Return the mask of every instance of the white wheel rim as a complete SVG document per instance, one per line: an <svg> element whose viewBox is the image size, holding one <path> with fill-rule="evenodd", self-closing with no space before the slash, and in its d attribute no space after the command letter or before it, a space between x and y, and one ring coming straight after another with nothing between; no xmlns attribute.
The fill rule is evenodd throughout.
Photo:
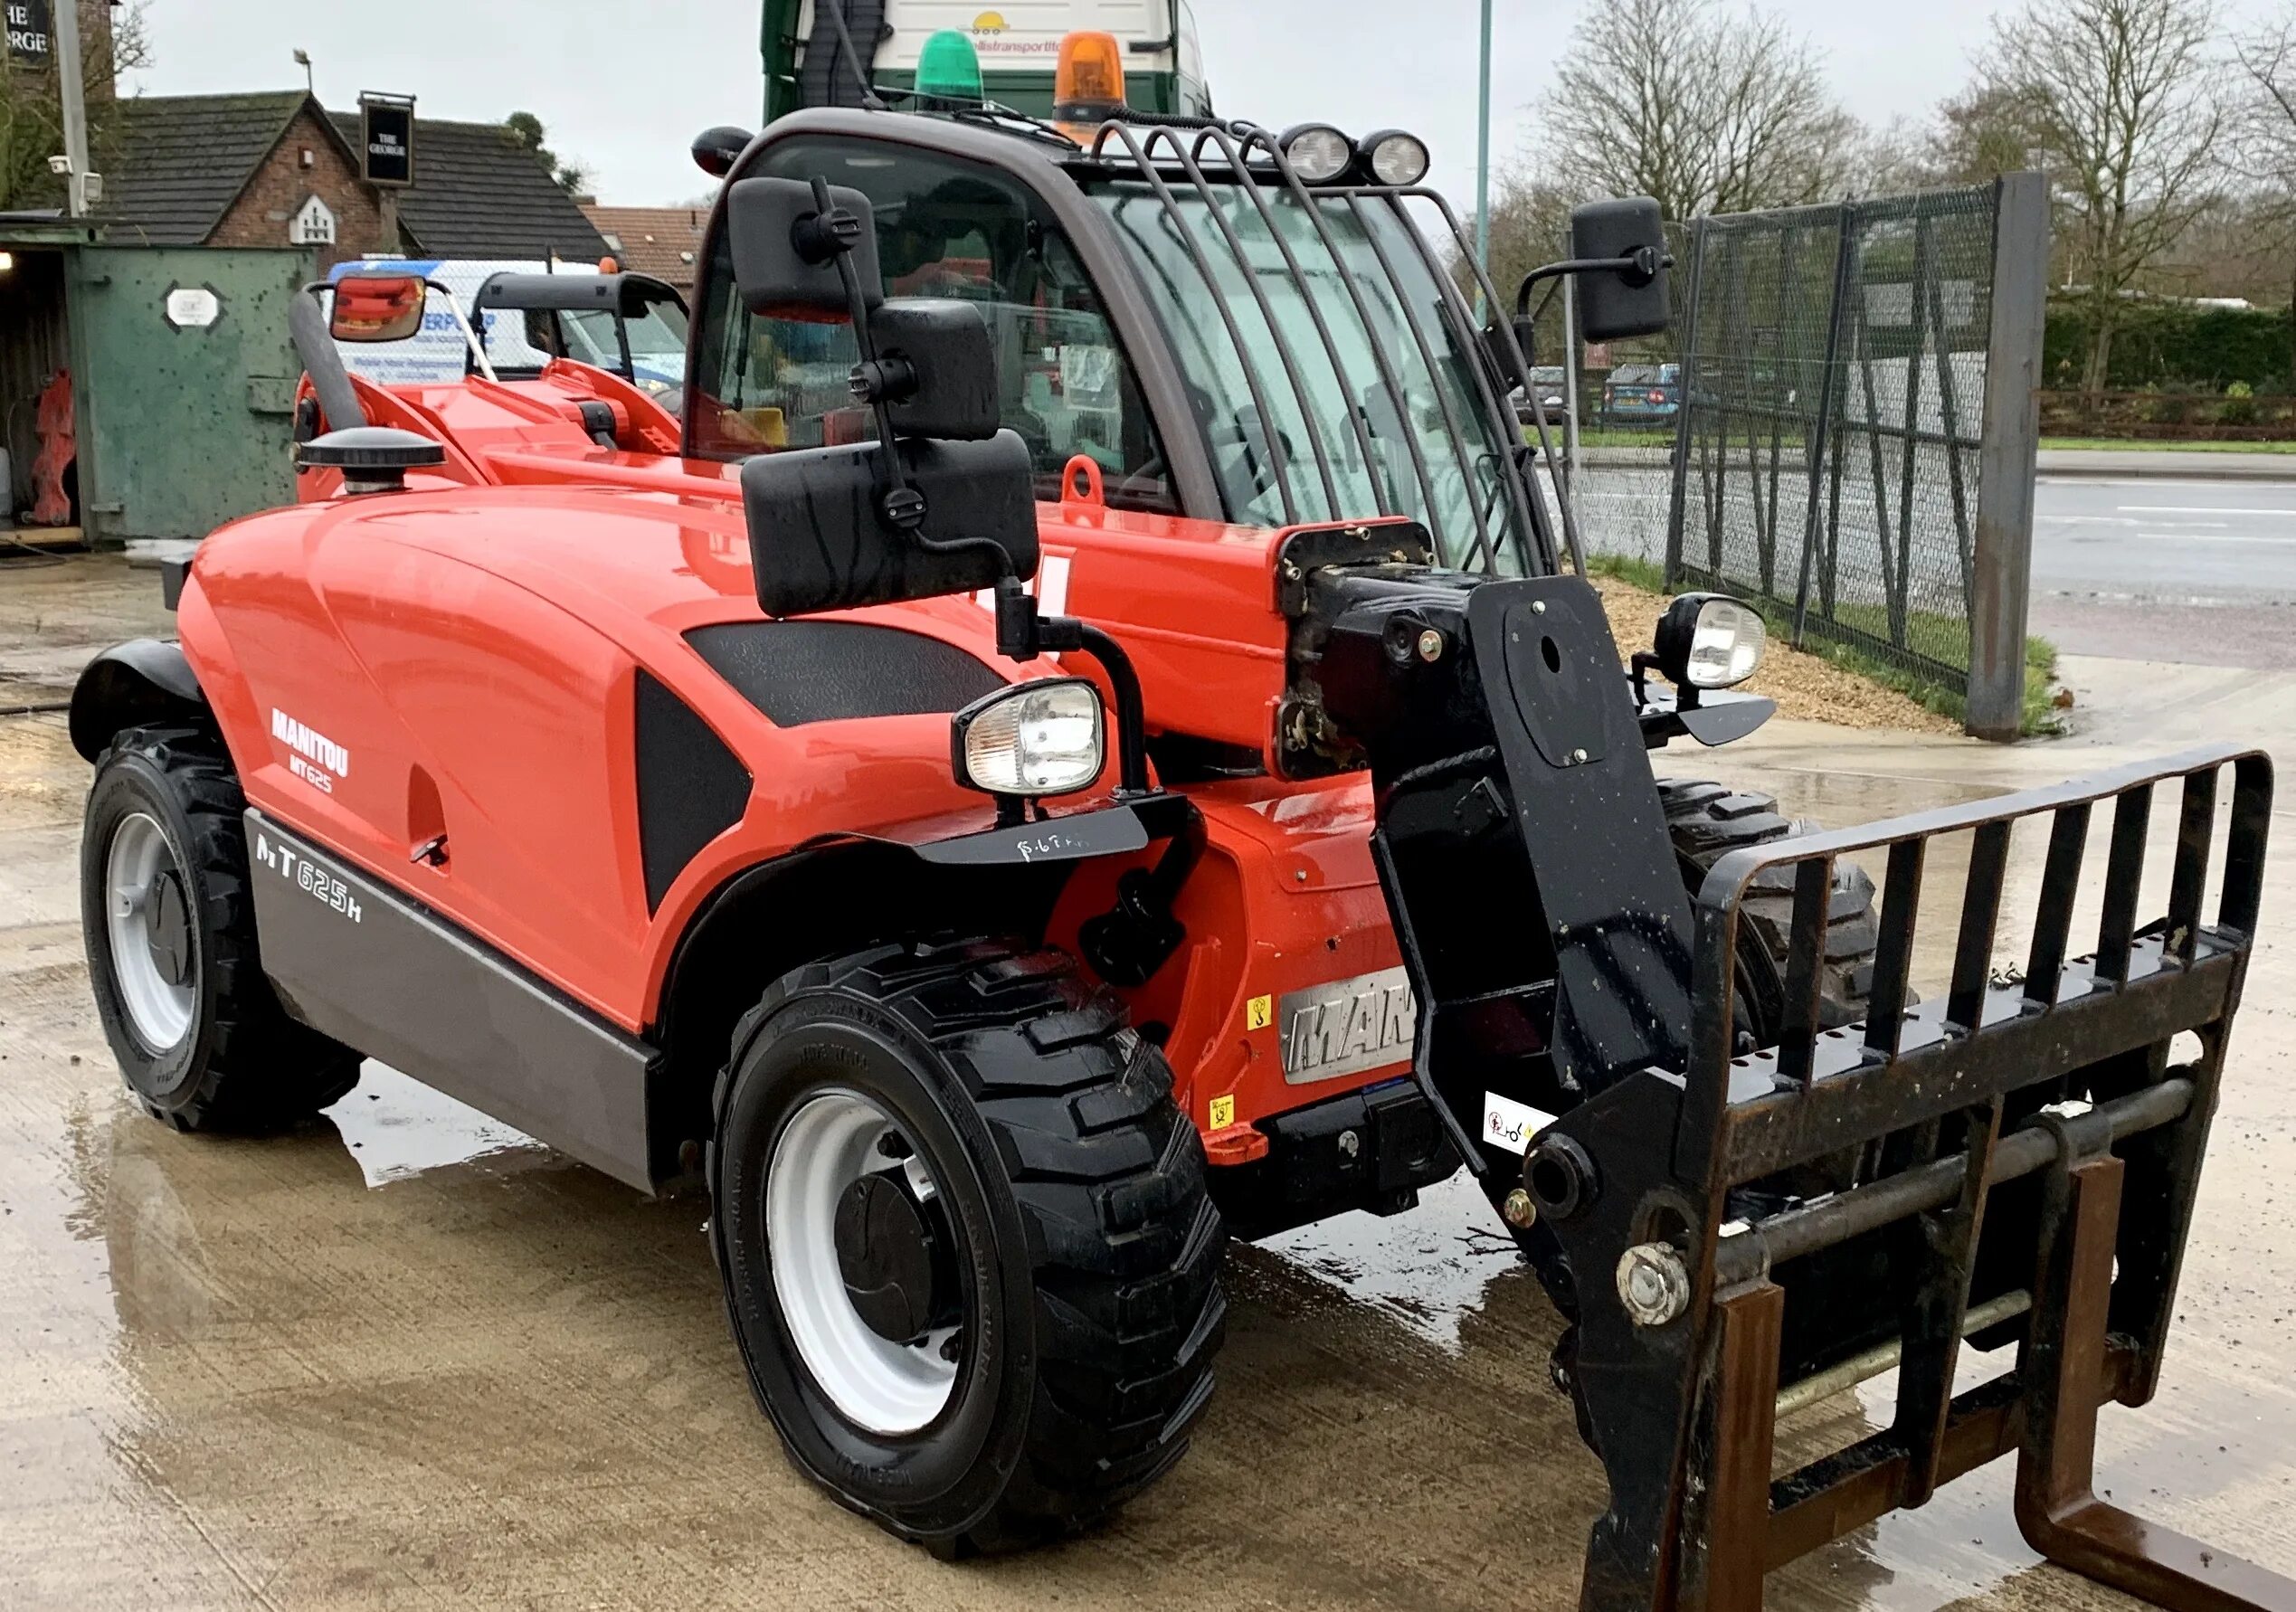
<svg viewBox="0 0 2296 1612"><path fill-rule="evenodd" d="M954 1395L958 1364L941 1354L955 1328L935 1332L916 1346L892 1342L872 1331L848 1294L835 1241L835 1216L841 1195L864 1174L902 1170L918 1198L934 1197L935 1186L916 1152L897 1163L878 1150L879 1142L897 1130L882 1108L857 1094L842 1090L820 1093L805 1100L783 1129L769 1163L764 1208L765 1232L776 1296L785 1327L810 1374L842 1416L863 1429L889 1436L916 1432L940 1414Z"/></svg>
<svg viewBox="0 0 2296 1612"><path fill-rule="evenodd" d="M109 946L112 973L132 1029L147 1048L161 1054L176 1047L189 1031L194 1010L197 962L195 925L190 921L188 881L159 822L140 811L124 818L114 830L107 856L105 895ZM175 915L162 910L170 898L184 903L180 957L163 945L157 926ZM172 898L162 892L165 880L175 883Z"/></svg>

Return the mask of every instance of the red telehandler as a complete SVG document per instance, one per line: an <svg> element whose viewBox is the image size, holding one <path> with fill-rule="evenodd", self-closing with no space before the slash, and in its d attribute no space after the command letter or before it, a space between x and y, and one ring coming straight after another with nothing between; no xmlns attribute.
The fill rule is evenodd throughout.
<svg viewBox="0 0 2296 1612"><path fill-rule="evenodd" d="M136 1100L177 1129L271 1126L318 1110L379 1057L644 1190L699 1178L739 1352L794 1463L839 1501L945 1556L1024 1545L1091 1523L1178 1460L1211 1391L1224 1245L1355 1209L1388 1214L1463 1168L1475 1173L1570 1323L1551 1365L1611 1485L1586 1557L1588 1607L1757 1607L1766 1569L2014 1451L2023 1530L2052 1560L2175 1607L2291 1606L2290 1585L2099 1502L2088 1472L2097 1408L2152 1395L2257 910L2272 782L2262 754L2225 750L1837 833L1795 832L1767 799L1656 775L1653 751L1750 733L1769 703L1730 691L1760 659L1760 618L1727 597L1687 594L1623 667L1553 479L1507 403L1530 365L1513 327L1482 324L1410 210L1433 209L1419 141L1127 112L1112 47L1086 37L1057 127L977 103L808 111L696 146L723 185L707 235L681 410L564 360L533 379L385 390L346 376L315 298L294 315L313 400L300 504L227 526L170 578L181 641L126 644L91 665L72 702L72 739L97 769L82 852L90 968L101 1016ZM1589 338L1652 332L1668 306L1656 205L1614 200L1578 210L1570 261ZM1779 1396L1897 1368L1891 1424L1773 1482ZM1971 846L1944 991L1909 989L1925 852L1945 835ZM2012 828L2045 827L2044 893L2014 969L1994 963ZM336 289L335 333L384 340L422 318L419 283L353 276ZM2155 800L2176 824L2167 898L2139 899ZM2091 830L2110 838L2093 943L2073 928ZM1964 1338L2007 1369L1957 1395Z"/></svg>

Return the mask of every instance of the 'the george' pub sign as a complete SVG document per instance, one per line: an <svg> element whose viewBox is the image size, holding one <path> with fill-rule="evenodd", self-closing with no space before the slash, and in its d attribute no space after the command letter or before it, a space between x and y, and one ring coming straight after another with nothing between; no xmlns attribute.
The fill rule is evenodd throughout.
<svg viewBox="0 0 2296 1612"><path fill-rule="evenodd" d="M414 100L371 93L362 95L362 176L372 185L403 187L414 183Z"/></svg>

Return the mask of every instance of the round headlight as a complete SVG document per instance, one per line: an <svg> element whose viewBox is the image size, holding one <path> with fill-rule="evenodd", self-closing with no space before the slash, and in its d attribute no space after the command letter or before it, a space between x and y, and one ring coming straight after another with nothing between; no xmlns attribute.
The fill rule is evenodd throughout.
<svg viewBox="0 0 2296 1612"><path fill-rule="evenodd" d="M1371 136L1361 144L1368 169L1380 185L1399 188L1416 185L1425 178L1432 164L1427 146L1416 137L1399 130L1383 130Z"/></svg>
<svg viewBox="0 0 2296 1612"><path fill-rule="evenodd" d="M1355 158L1354 144L1341 131L1327 125L1300 125L1286 132L1280 143L1298 177L1305 184L1315 185L1332 183L1345 173Z"/></svg>
<svg viewBox="0 0 2296 1612"><path fill-rule="evenodd" d="M1656 649L1660 669L1674 683L1703 688L1721 688L1744 681L1760 667L1766 647L1766 629L1760 613L1737 601L1718 593L1684 594L1675 600L1658 623Z"/></svg>
<svg viewBox="0 0 2296 1612"><path fill-rule="evenodd" d="M1084 678L1067 678L1028 682L991 694L958 713L953 720L953 764L959 782L993 794L1032 797L1065 794L1086 788L1101 774L1105 761L1104 711L1096 687Z"/></svg>

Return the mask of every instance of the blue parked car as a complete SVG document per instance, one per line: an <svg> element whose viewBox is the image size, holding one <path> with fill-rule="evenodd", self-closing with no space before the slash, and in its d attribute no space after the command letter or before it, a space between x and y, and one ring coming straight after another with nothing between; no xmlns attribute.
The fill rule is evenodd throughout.
<svg viewBox="0 0 2296 1612"><path fill-rule="evenodd" d="M1603 385L1600 420L1605 425L1673 424L1679 408L1681 398L1681 365L1668 363L1657 365L1623 365L1612 371Z"/></svg>

